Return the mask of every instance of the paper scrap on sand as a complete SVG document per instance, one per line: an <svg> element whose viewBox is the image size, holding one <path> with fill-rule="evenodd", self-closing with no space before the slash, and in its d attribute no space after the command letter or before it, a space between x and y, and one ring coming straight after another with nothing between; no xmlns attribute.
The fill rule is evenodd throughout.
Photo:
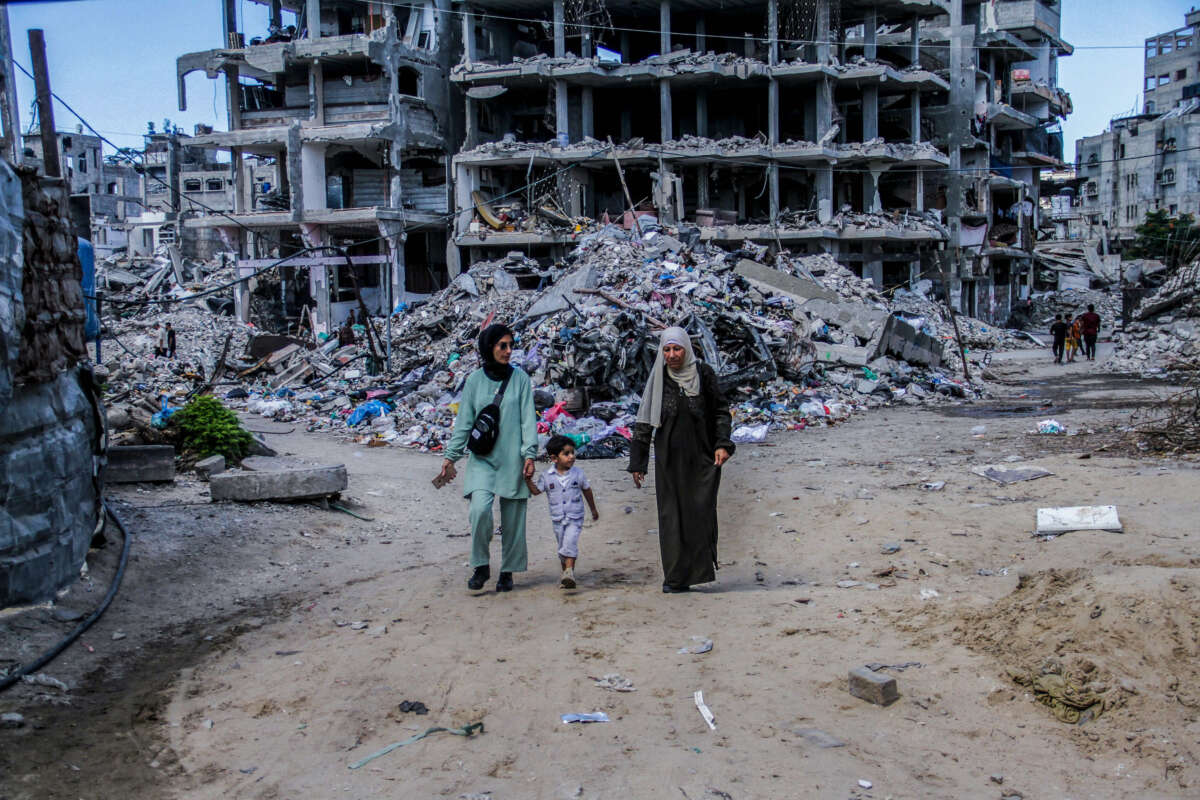
<svg viewBox="0 0 1200 800"><path fill-rule="evenodd" d="M611 721L605 712L592 712L590 713L574 713L561 715L561 719L564 724L573 723L606 723Z"/></svg>
<svg viewBox="0 0 1200 800"><path fill-rule="evenodd" d="M692 641L697 643L689 647L685 647L678 650L678 654L701 654L709 652L713 649L713 644L712 640L701 636L693 636Z"/></svg>
<svg viewBox="0 0 1200 800"><path fill-rule="evenodd" d="M696 706L711 730L715 730L715 718L708 706L705 704L702 691L698 690L694 692L694 699Z"/></svg>
<svg viewBox="0 0 1200 800"><path fill-rule="evenodd" d="M1038 467L1008 468L997 465L988 465L973 469L973 473L1003 485L1032 480L1054 475L1049 471Z"/></svg>
<svg viewBox="0 0 1200 800"><path fill-rule="evenodd" d="M1116 506L1092 506L1086 507L1041 508L1037 509L1037 534L1052 534L1072 531L1093 530L1123 532L1123 527L1119 519Z"/></svg>

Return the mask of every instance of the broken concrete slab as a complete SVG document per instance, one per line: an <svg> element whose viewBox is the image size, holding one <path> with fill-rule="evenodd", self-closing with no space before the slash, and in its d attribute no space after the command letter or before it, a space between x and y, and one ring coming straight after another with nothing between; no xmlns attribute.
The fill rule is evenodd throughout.
<svg viewBox="0 0 1200 800"><path fill-rule="evenodd" d="M214 475L224 472L226 466L224 457L218 454L198 461L195 465L195 471L202 480L208 480Z"/></svg>
<svg viewBox="0 0 1200 800"><path fill-rule="evenodd" d="M878 352L899 358L910 363L922 365L937 369L941 364L943 357L942 342L918 330L914 326L894 315L887 317L879 343Z"/></svg>
<svg viewBox="0 0 1200 800"><path fill-rule="evenodd" d="M228 472L212 476L210 484L211 499L215 502L228 500L243 502L270 500L299 500L325 497L345 490L349 484L345 465L307 466L301 468L255 471Z"/></svg>
<svg viewBox="0 0 1200 800"><path fill-rule="evenodd" d="M816 342L817 360L822 362L843 364L847 366L860 367L864 366L871 360L872 350L868 348L863 348L820 342Z"/></svg>
<svg viewBox="0 0 1200 800"><path fill-rule="evenodd" d="M242 469L256 472L289 470L294 469L307 469L318 465L297 458L284 456L274 456L252 455L241 460Z"/></svg>
<svg viewBox="0 0 1200 800"><path fill-rule="evenodd" d="M108 462L104 474L104 480L108 483L167 482L175 480L175 448L169 445L137 445L135 446L121 446L109 448L107 455Z"/></svg>
<svg viewBox="0 0 1200 800"><path fill-rule="evenodd" d="M837 293L812 280L800 278L748 259L740 259L734 271L757 289L788 296L799 304L815 299L835 302L839 300Z"/></svg>
<svg viewBox="0 0 1200 800"><path fill-rule="evenodd" d="M599 271L596 266L591 265L576 270L562 278L544 292L525 313L525 319L533 319L567 309L569 307L567 301L576 302L577 298L572 294L576 289L595 288L599 282Z"/></svg>
<svg viewBox="0 0 1200 800"><path fill-rule="evenodd" d="M251 455L273 457L278 455L276 451L272 448L257 434L252 434L252 440L249 446L248 451Z"/></svg>
<svg viewBox="0 0 1200 800"><path fill-rule="evenodd" d="M848 692L854 696L877 705L886 706L899 698L897 683L894 678L873 671L867 667L863 666L850 671L848 679Z"/></svg>

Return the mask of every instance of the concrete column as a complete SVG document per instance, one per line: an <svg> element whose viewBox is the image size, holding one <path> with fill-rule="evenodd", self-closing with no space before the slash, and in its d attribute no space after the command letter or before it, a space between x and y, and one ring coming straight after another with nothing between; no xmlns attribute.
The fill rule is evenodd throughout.
<svg viewBox="0 0 1200 800"><path fill-rule="evenodd" d="M950 28L949 78L950 88L949 126L948 135L949 170L947 176L947 204L946 215L950 236L949 246L954 249L952 262L957 273L961 225L964 178L962 171L962 148L970 138L970 125L974 110L975 68L964 59L968 36L973 36L973 30L963 30L963 0L949 0Z"/></svg>
<svg viewBox="0 0 1200 800"><path fill-rule="evenodd" d="M309 94L310 118L316 125L321 126L325 125L325 114L323 64L318 60L310 64L309 75Z"/></svg>
<svg viewBox="0 0 1200 800"><path fill-rule="evenodd" d="M832 42L831 21L830 0L817 0L816 9L816 18L815 35L818 63L830 63L833 51Z"/></svg>
<svg viewBox="0 0 1200 800"><path fill-rule="evenodd" d="M244 161L241 147L234 147L231 151L231 166L234 184L233 193L233 213L237 214L246 212Z"/></svg>
<svg viewBox="0 0 1200 800"><path fill-rule="evenodd" d="M914 145L920 143L921 137L922 103L920 89L911 92L910 115L911 141Z"/></svg>
<svg viewBox="0 0 1200 800"><path fill-rule="evenodd" d="M884 283L883 274L883 263L877 252L879 246L873 245L869 246L871 252L867 255L863 265L863 277L873 282L877 288L883 288Z"/></svg>
<svg viewBox="0 0 1200 800"><path fill-rule="evenodd" d="M702 14L696 16L695 28L696 32L695 41L695 48L698 53L704 53L707 47L706 24L706 19Z"/></svg>
<svg viewBox="0 0 1200 800"><path fill-rule="evenodd" d="M391 289L391 305L389 309L387 295L381 298L380 306L389 314L394 310L396 304L406 301L406 265L405 248L406 236L403 223L396 221L379 221L378 226L379 234L385 238L389 258L387 279Z"/></svg>
<svg viewBox="0 0 1200 800"><path fill-rule="evenodd" d="M241 129L241 96L239 78L240 73L237 66L225 66L228 112L228 123L230 131Z"/></svg>
<svg viewBox="0 0 1200 800"><path fill-rule="evenodd" d="M660 105L660 143L673 139L673 120L671 87L668 79L661 79L659 83Z"/></svg>
<svg viewBox="0 0 1200 800"><path fill-rule="evenodd" d="M914 180L914 209L920 213L925 210L925 172L924 168L917 168Z"/></svg>
<svg viewBox="0 0 1200 800"><path fill-rule="evenodd" d="M237 32L238 27L237 20L237 16L238 0L223 0L222 9L222 18L224 31L225 35L223 45L225 47L231 47L232 45L230 34Z"/></svg>
<svg viewBox="0 0 1200 800"><path fill-rule="evenodd" d="M879 137L879 88L876 84L862 88L862 95L863 129L862 138L864 142Z"/></svg>
<svg viewBox="0 0 1200 800"><path fill-rule="evenodd" d="M281 190L283 185L287 186L292 220L298 222L303 219L304 197L304 191L302 175L301 140L301 125L300 120L293 120L288 129L284 168L281 171Z"/></svg>
<svg viewBox="0 0 1200 800"><path fill-rule="evenodd" d="M709 171L707 165L702 165L697 168L698 208L703 209L710 208L710 198Z"/></svg>
<svg viewBox="0 0 1200 800"><path fill-rule="evenodd" d="M182 201L180 171L180 158L178 137L173 133L168 136L167 145L168 145L167 158L168 207L176 216L182 209Z"/></svg>
<svg viewBox="0 0 1200 800"><path fill-rule="evenodd" d="M671 9L670 0L660 0L660 54L665 55L671 51Z"/></svg>
<svg viewBox="0 0 1200 800"><path fill-rule="evenodd" d="M450 232L451 239L468 234L474 211L474 204L470 195L478 186L476 170L470 167L458 165L455 170L454 190L455 194L456 224ZM450 270L450 278L455 277L462 268L459 264L459 268ZM455 254L459 250L455 246Z"/></svg>
<svg viewBox="0 0 1200 800"><path fill-rule="evenodd" d="M826 134L833 125L833 94L832 85L828 77L823 77L816 83L816 98L815 107L816 135L813 139L818 140Z"/></svg>
<svg viewBox="0 0 1200 800"><path fill-rule="evenodd" d="M768 5L768 64L773 67L778 64L779 48L778 35L778 0L769 0Z"/></svg>
<svg viewBox="0 0 1200 800"><path fill-rule="evenodd" d="M306 0L306 17L310 39L316 39L321 38L321 11L320 13L321 0Z"/></svg>
<svg viewBox="0 0 1200 800"><path fill-rule="evenodd" d="M915 66L920 64L920 36L921 20L919 16L914 16L912 21L909 52L911 63Z"/></svg>
<svg viewBox="0 0 1200 800"><path fill-rule="evenodd" d="M877 12L873 6L866 14L864 22L864 57L868 60L875 61L878 55L877 44L877 31L878 27Z"/></svg>
<svg viewBox="0 0 1200 800"><path fill-rule="evenodd" d="M270 0L269 7L269 25L278 28L282 28L282 4L281 0Z"/></svg>
<svg viewBox="0 0 1200 800"><path fill-rule="evenodd" d="M709 132L709 124L708 105L709 96L707 88L698 88L696 91L696 124L697 136L702 137L707 137Z"/></svg>
<svg viewBox="0 0 1200 800"><path fill-rule="evenodd" d="M478 137L479 130L478 127L478 101L468 97L466 99L465 114L465 130L464 149L471 149L479 144Z"/></svg>
<svg viewBox="0 0 1200 800"><path fill-rule="evenodd" d="M594 138L594 117L595 119L593 88L590 86L584 86L581 90L581 136L584 138Z"/></svg>
<svg viewBox="0 0 1200 800"><path fill-rule="evenodd" d="M462 21L463 29L462 34L464 45L464 55L466 63L469 65L477 60L477 43L475 33L476 26L474 13L468 8L462 13Z"/></svg>
<svg viewBox="0 0 1200 800"><path fill-rule="evenodd" d="M816 171L816 187L817 199L818 221L823 224L831 221L833 216L833 171L831 166L821 166Z"/></svg>
<svg viewBox="0 0 1200 800"><path fill-rule="evenodd" d="M570 142L569 127L569 115L568 90L566 80L555 80L555 112L556 138L559 146L565 147Z"/></svg>
<svg viewBox="0 0 1200 800"><path fill-rule="evenodd" d="M884 169L882 166L876 163L871 163L867 177L870 182L868 200L866 204L866 210L876 213L881 213L883 210L881 196L879 192L879 181Z"/></svg>
<svg viewBox="0 0 1200 800"><path fill-rule="evenodd" d="M300 159L301 184L303 188L303 211L318 210L323 210L327 208L325 155L327 145L323 143L305 142L301 144Z"/></svg>
<svg viewBox="0 0 1200 800"><path fill-rule="evenodd" d="M566 37L565 26L565 17L564 0L554 0L553 5L553 18L554 58L563 58L566 52L565 41Z"/></svg>

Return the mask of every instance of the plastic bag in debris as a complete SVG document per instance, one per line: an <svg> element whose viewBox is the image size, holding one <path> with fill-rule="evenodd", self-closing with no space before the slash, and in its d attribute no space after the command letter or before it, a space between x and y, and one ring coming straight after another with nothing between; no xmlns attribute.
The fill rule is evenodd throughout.
<svg viewBox="0 0 1200 800"><path fill-rule="evenodd" d="M578 459L609 459L624 458L628 456L630 451L630 441L621 435L613 435L599 441L593 441L579 448L576 455Z"/></svg>
<svg viewBox="0 0 1200 800"><path fill-rule="evenodd" d="M275 417L282 413L292 410L292 405L288 400L282 399L277 399L257 398L249 403L248 410L264 417L271 418Z"/></svg>
<svg viewBox="0 0 1200 800"><path fill-rule="evenodd" d="M381 400L376 399L367 401L357 406L347 419L347 426L353 427L358 425L367 420L390 413L392 409L389 405Z"/></svg>
<svg viewBox="0 0 1200 800"><path fill-rule="evenodd" d="M745 425L737 427L733 432L730 439L735 443L739 444L744 443L760 443L766 441L770 426L768 422L757 425Z"/></svg>
<svg viewBox="0 0 1200 800"><path fill-rule="evenodd" d="M1051 420L1044 420L1038 423L1038 428L1037 432L1040 434L1060 434L1065 432L1065 427L1058 421L1050 419Z"/></svg>
<svg viewBox="0 0 1200 800"><path fill-rule="evenodd" d="M161 409L151 416L151 425L156 428L161 429L165 429L171 416L181 409L168 406L167 396L161 397Z"/></svg>

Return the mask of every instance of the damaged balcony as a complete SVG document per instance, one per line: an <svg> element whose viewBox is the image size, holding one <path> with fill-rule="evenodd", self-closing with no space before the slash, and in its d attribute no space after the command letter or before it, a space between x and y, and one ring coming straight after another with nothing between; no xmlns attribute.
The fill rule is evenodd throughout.
<svg viewBox="0 0 1200 800"><path fill-rule="evenodd" d="M999 102L990 102L987 109L987 122L995 126L997 130L1005 131L1014 130L1026 130L1036 128L1040 121L1032 115L1018 110L1007 103Z"/></svg>

